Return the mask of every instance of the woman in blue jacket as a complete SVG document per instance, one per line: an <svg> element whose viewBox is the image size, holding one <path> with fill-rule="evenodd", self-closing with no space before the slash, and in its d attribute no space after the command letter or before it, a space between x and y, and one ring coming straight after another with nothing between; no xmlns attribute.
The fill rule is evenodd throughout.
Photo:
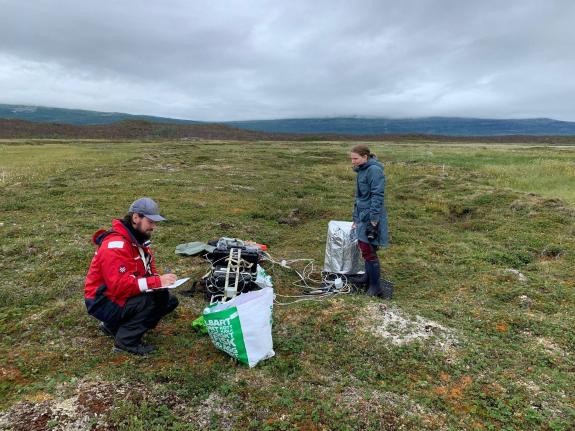
<svg viewBox="0 0 575 431"><path fill-rule="evenodd" d="M377 247L388 245L387 215L384 203L385 176L383 166L366 145L360 144L351 149L351 159L353 170L357 173L355 199L353 214L353 221L357 234L358 244L365 262L365 268L368 286L367 294L388 299L392 298L392 285L388 283L382 288L379 259L377 255Z"/></svg>

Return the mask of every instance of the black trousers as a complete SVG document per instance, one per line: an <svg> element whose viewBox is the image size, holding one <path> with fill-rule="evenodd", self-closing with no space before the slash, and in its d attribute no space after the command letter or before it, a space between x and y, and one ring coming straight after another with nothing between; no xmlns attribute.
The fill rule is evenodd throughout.
<svg viewBox="0 0 575 431"><path fill-rule="evenodd" d="M131 347L136 346L140 344L143 336L146 332L156 327L162 317L173 311L178 306L179 302L177 298L169 293L167 289L161 289L129 298L123 308L121 317L116 327L111 329L116 332L116 344Z"/></svg>

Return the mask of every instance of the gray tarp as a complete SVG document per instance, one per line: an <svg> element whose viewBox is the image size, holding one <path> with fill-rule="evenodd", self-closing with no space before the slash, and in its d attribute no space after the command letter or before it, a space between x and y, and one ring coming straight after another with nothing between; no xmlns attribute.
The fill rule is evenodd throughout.
<svg viewBox="0 0 575 431"><path fill-rule="evenodd" d="M352 231L352 222L338 221L330 221L328 225L324 267L325 272L344 274L357 274L363 272L363 268L360 251L357 245L357 240L354 229Z"/></svg>
<svg viewBox="0 0 575 431"><path fill-rule="evenodd" d="M201 253L205 251L211 252L216 248L214 247L202 242L188 242L190 243L179 244L176 248L175 253L179 255L189 256L193 256Z"/></svg>

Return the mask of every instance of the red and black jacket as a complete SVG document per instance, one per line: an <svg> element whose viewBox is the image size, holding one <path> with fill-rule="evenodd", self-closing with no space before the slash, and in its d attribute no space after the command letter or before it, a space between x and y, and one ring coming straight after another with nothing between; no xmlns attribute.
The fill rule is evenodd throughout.
<svg viewBox="0 0 575 431"><path fill-rule="evenodd" d="M156 289L161 287L161 280L157 273L154 259L150 248L139 243L126 226L119 220L114 220L112 224L112 230L107 232L97 231L93 238L94 242L99 246L92 260L85 282L85 299L88 312L103 321L114 320L128 298Z"/></svg>

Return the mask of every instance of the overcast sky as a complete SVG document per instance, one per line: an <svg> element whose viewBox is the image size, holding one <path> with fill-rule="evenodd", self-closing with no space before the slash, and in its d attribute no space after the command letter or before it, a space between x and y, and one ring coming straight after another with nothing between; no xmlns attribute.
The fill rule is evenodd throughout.
<svg viewBox="0 0 575 431"><path fill-rule="evenodd" d="M323 1L207 0L0 0L0 103L37 105L165 116L199 120L224 120L348 116L414 117L438 115L501 118L547 117L575 122L575 0L377 0Z"/></svg>

